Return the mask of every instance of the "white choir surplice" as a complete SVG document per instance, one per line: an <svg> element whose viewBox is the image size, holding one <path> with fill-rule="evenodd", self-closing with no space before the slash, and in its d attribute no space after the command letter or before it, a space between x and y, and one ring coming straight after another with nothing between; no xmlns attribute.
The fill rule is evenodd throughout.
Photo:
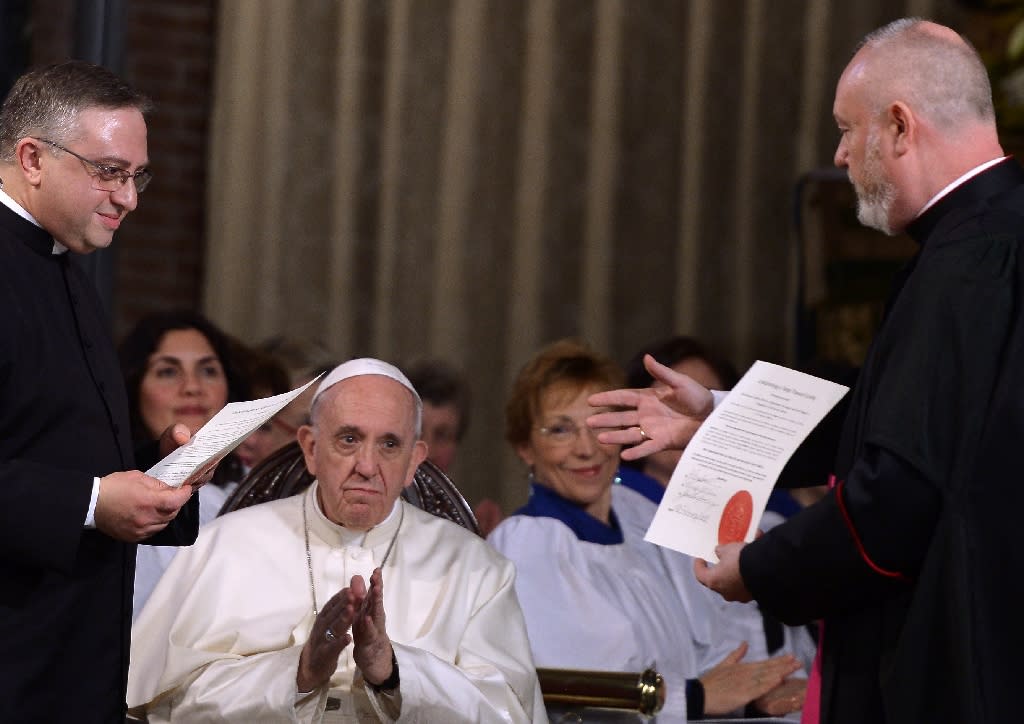
<svg viewBox="0 0 1024 724"><path fill-rule="evenodd" d="M698 652L698 666L701 674L715 665L745 640L748 644L745 660L752 661L768 657L763 634L748 628L737 629L737 607L745 606L724 601L721 596L702 585L696 578L694 571L694 560L691 556L643 540L657 510L657 505L635 490L622 485L614 485L613 490L613 507L620 521L626 540L633 543L639 553L652 559L652 564L665 572L687 614L687 624ZM756 618L760 627L759 613Z"/></svg>
<svg viewBox="0 0 1024 724"><path fill-rule="evenodd" d="M756 661L787 654L794 655L804 667L789 676L804 679L810 670L817 647L804 627L780 626L784 638L781 647L769 652L766 639L763 618L756 602L729 602L697 581L694 571L694 558L672 549L643 541L658 506L647 498L626 486L617 485L613 487L613 504L627 539L635 542L642 553L659 559L688 613L688 623L699 651L705 652L701 667L702 673L723 658L727 652L745 641L748 645L744 661ZM800 722L800 711L778 718ZM714 609L717 615L709 614L709 609Z"/></svg>
<svg viewBox="0 0 1024 724"><path fill-rule="evenodd" d="M669 572L656 546L642 540L643 516L653 517L655 506L633 490L615 484L612 503L625 540L620 544L608 545L580 540L567 525L554 518L515 515L503 520L487 540L517 565L516 589L525 615L536 665L547 667L639 672L653 665L666 681L667 700L658 721L686 721L685 683L720 662L739 643L723 630L719 610L695 580L691 586Z"/></svg>
<svg viewBox="0 0 1024 724"><path fill-rule="evenodd" d="M813 662L817 647L804 626L782 626L783 641L780 647L769 652L766 644L763 619L756 602L739 603L727 601L698 582L694 573L694 557L663 546L648 543L641 549L662 559L672 582L691 614L690 623L698 642L712 641L724 637L733 648L742 641L749 643L745 659L750 661L788 654L794 656L804 667L790 676L801 678L806 676ZM624 486L614 486L613 491L614 507L624 528L632 528L634 539L641 540L649 527L657 506L645 497ZM719 610L720 617L717 621L702 614L708 605ZM712 631L711 626L717 624L725 633Z"/></svg>
<svg viewBox="0 0 1024 724"><path fill-rule="evenodd" d="M399 501L387 519L366 533L355 533L328 521L315 502L316 482L303 494L233 512L203 528L195 545L181 550L159 583L133 629L128 706L148 705L149 722L317 722L322 721L547 722L514 583L514 566L468 530ZM330 685L304 696L297 692L296 673L300 653L314 621L302 508L306 507L316 602L319 609L356 574L367 580L396 539L383 571L386 624L399 665L400 684L396 694L376 694L365 685L346 646ZM341 708L324 712L329 698Z"/></svg>

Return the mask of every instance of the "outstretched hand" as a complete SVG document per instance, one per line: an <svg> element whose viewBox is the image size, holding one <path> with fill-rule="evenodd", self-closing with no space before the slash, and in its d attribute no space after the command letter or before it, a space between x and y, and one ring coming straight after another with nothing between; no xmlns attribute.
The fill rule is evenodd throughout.
<svg viewBox="0 0 1024 724"><path fill-rule="evenodd" d="M652 356L646 355L643 362L646 368L660 385L643 389L621 389L597 393L588 397L588 403L595 407L615 407L620 409L594 414L587 419L587 424L599 433L598 438L601 443L629 446L624 448L621 457L626 460L634 460L665 449L683 449L715 406L710 391L691 378L657 362Z"/></svg>

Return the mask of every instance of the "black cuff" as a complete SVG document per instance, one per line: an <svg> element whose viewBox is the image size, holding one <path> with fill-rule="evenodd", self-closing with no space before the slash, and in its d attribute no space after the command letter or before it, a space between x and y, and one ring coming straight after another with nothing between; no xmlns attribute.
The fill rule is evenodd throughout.
<svg viewBox="0 0 1024 724"><path fill-rule="evenodd" d="M393 648L392 657L392 673L386 680L376 685L369 682L366 682L371 689L377 693L388 693L398 688L400 682L399 675L399 669L397 659Z"/></svg>
<svg viewBox="0 0 1024 724"><path fill-rule="evenodd" d="M687 719L691 721L702 719L704 717L705 695L703 684L699 679L687 679L685 692L687 708Z"/></svg>

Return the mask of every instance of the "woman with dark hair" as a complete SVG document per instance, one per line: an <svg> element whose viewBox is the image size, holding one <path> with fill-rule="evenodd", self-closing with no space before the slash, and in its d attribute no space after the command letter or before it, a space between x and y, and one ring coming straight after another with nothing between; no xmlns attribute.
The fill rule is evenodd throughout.
<svg viewBox="0 0 1024 724"><path fill-rule="evenodd" d="M241 363L234 349L237 344L203 315L189 310L175 310L155 313L142 318L121 342L118 352L129 398L133 438L137 446L157 438L162 430L159 423L164 419L187 424L193 433L229 402L249 399L249 385ZM200 406L181 405L178 409L173 405L171 393L181 394L186 397L195 395L181 388L181 382L190 382L185 372L194 372L204 400ZM201 365L187 371L182 364L197 362Z"/></svg>
<svg viewBox="0 0 1024 724"><path fill-rule="evenodd" d="M237 344L201 314L186 309L154 313L141 319L123 339L118 350L128 395L133 438L137 446L153 441L172 423L184 423L193 435L229 402L249 399L249 386L237 356ZM230 454L219 464L210 483L200 489L200 526L216 517L224 501L240 480L242 471L237 456ZM137 616L156 583L176 551L174 547L139 546L137 557L133 616Z"/></svg>

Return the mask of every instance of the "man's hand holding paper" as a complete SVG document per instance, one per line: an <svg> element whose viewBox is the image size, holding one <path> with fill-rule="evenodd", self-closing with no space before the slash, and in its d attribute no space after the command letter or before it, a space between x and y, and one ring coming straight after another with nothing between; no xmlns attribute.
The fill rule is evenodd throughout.
<svg viewBox="0 0 1024 724"><path fill-rule="evenodd" d="M155 478L136 470L113 473L101 478L95 513L95 524L98 529L114 539L129 542L139 542L157 533L173 520L195 491L209 479L209 474L191 487L174 488ZM188 427L182 424L176 424L167 428L159 439L160 454L165 456L181 446L187 444L191 437Z"/></svg>
<svg viewBox="0 0 1024 724"><path fill-rule="evenodd" d="M187 444L192 438L189 427L181 423L175 423L167 428L161 435L159 439L159 450L161 458L165 458L178 448ZM212 478L216 468L216 463L208 467L203 474L191 476L188 482L194 493Z"/></svg>
<svg viewBox="0 0 1024 724"><path fill-rule="evenodd" d="M746 543L736 542L717 546L714 551L718 557L718 564L710 565L705 560L698 558L694 560L694 569L697 580L703 585L720 594L727 601L749 602L752 597L745 584L740 573L739 558L741 552Z"/></svg>
<svg viewBox="0 0 1024 724"><path fill-rule="evenodd" d="M95 522L97 529L117 540L128 542L138 542L158 533L174 519L181 507L187 503L193 491L190 487L173 488L156 479L137 470L113 473L101 478L95 513Z"/></svg>
<svg viewBox="0 0 1024 724"><path fill-rule="evenodd" d="M187 483L195 488L201 487L209 478L217 463L255 430L320 378L318 377L290 392L247 402L230 402L203 426L188 443L174 449L147 472L150 476L160 479L170 486L177 487ZM163 449L164 442L163 437L161 443Z"/></svg>
<svg viewBox="0 0 1024 724"><path fill-rule="evenodd" d="M848 388L767 362L756 362L731 392L715 407L711 393L691 379L645 357L645 366L664 387L605 392L590 397L590 404L622 406L627 409L592 416L587 423L596 429L618 426L619 430L602 430L599 440L636 445L621 456L631 460L670 447L685 449L645 539L705 560L718 561L716 546L728 543L752 540L778 474L794 451ZM726 566L712 578L717 588L738 600L749 599L736 567L735 580Z"/></svg>

